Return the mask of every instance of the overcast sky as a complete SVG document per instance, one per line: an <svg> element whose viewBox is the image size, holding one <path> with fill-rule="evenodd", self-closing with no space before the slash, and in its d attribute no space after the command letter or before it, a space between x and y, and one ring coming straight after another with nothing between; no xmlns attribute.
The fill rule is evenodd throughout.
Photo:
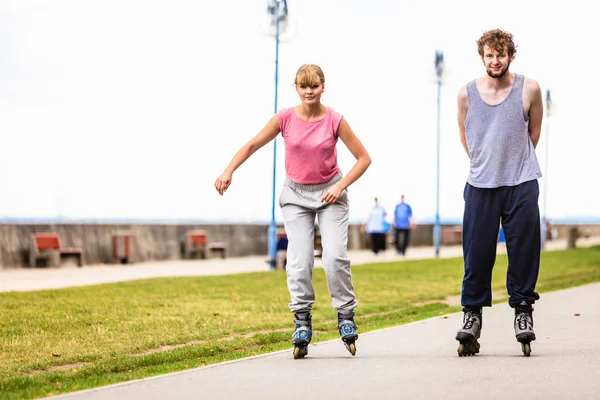
<svg viewBox="0 0 600 400"><path fill-rule="evenodd" d="M273 157L272 143L258 152L234 174L233 184L223 198L211 186L238 149L264 126L274 112L275 40L269 35L265 0L198 1L100 0L1 0L0 5L0 116L2 188L0 194L0 217L129 218L183 218L264 222L270 218ZM434 69L435 50L444 51L446 74L442 88L441 135L440 215L445 219L460 219L463 209L462 193L468 171L468 159L460 143L456 118L456 96L461 86L485 73L474 43L485 29L501 28L513 33L518 49L511 70L537 80L544 93L550 89L555 113L545 118L537 153L545 177L540 180L540 205L550 218L600 216L597 193L600 129L598 124L600 81L596 78L600 55L597 50L599 3L587 1L556 2L507 0L500 2L425 0L420 1L288 0L290 24L280 48L279 109L300 103L292 85L297 68L304 63L318 63L326 74L326 91L321 102L343 114L371 155L373 162L366 174L349 189L352 220L364 220L376 195L391 214L402 192L420 221L435 215L437 94ZM278 197L284 177L282 138L278 138L276 189ZM338 147L340 168L347 173L355 161L341 142ZM547 187L548 204L544 207L543 194Z"/></svg>

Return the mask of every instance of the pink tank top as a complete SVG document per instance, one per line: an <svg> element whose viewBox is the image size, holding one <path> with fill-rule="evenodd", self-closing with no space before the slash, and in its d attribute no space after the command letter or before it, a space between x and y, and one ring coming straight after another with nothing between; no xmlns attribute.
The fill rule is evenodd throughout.
<svg viewBox="0 0 600 400"><path fill-rule="evenodd" d="M332 109L328 108L325 117L319 121L309 122L300 119L295 113L293 107L278 111L277 115L285 146L285 165L287 177L292 181L299 184L319 184L327 182L340 172L337 162L337 155L336 146L338 138L337 132L341 120L343 116Z"/></svg>

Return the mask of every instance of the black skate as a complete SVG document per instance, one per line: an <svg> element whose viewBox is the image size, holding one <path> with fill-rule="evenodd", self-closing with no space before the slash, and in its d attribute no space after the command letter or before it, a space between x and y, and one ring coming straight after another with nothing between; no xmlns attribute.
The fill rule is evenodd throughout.
<svg viewBox="0 0 600 400"><path fill-rule="evenodd" d="M463 309L464 315L462 328L456 333L456 340L460 343L457 350L459 357L475 355L475 354L479 353L480 345L477 339L480 337L482 324L482 316L481 309L475 310L465 307Z"/></svg>
<svg viewBox="0 0 600 400"><path fill-rule="evenodd" d="M533 307L523 300L520 304L515 307L515 316L514 325L516 340L521 343L522 352L527 357L529 357L531 353L531 341L535 341L536 337L533 328L533 319L532 317Z"/></svg>
<svg viewBox="0 0 600 400"><path fill-rule="evenodd" d="M292 344L294 344L294 348L293 353L294 359L304 358L308 353L308 345L312 338L312 317L310 312L296 312L294 321L296 325L295 331L292 337Z"/></svg>
<svg viewBox="0 0 600 400"><path fill-rule="evenodd" d="M353 357L356 353L356 347L355 342L358 337L356 324L355 326L354 322L354 317L355 313L351 311L343 314L338 312L338 329L342 340L348 350Z"/></svg>

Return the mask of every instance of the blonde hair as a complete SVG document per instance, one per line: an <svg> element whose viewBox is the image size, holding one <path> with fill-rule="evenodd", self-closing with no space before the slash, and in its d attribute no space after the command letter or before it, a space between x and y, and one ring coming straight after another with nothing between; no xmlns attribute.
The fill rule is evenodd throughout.
<svg viewBox="0 0 600 400"><path fill-rule="evenodd" d="M324 74L322 70L319 66L312 64L304 64L297 70L295 81L295 85L300 86L312 86L315 84L319 83L319 78L321 84L324 84L325 82Z"/></svg>

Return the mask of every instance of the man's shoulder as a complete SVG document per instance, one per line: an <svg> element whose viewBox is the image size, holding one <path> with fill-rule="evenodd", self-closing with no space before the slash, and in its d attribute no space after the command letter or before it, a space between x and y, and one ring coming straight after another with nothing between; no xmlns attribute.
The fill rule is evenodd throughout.
<svg viewBox="0 0 600 400"><path fill-rule="evenodd" d="M523 80L524 78L523 85L525 90L530 91L539 91L540 87L539 83L535 80L531 78L523 76Z"/></svg>

